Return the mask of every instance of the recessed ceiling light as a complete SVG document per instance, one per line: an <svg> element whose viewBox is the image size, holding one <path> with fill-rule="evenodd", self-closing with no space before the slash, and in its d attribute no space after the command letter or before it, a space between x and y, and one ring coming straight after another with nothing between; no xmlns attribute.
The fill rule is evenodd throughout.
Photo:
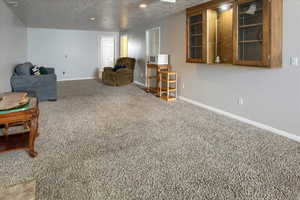
<svg viewBox="0 0 300 200"><path fill-rule="evenodd" d="M138 6L141 8L146 8L147 6L147 4L143 3Z"/></svg>
<svg viewBox="0 0 300 200"><path fill-rule="evenodd" d="M94 17L88 18L92 21L95 21L97 19Z"/></svg>

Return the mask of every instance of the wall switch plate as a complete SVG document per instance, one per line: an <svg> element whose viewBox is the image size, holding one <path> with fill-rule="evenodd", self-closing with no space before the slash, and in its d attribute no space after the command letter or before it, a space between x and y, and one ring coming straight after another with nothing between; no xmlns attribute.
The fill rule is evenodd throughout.
<svg viewBox="0 0 300 200"><path fill-rule="evenodd" d="M183 90L185 87L184 82L182 85Z"/></svg>
<svg viewBox="0 0 300 200"><path fill-rule="evenodd" d="M293 66L299 66L299 61L298 57L291 57L290 64Z"/></svg>
<svg viewBox="0 0 300 200"><path fill-rule="evenodd" d="M238 100L238 104L241 105L245 104L244 103L244 100L241 96Z"/></svg>

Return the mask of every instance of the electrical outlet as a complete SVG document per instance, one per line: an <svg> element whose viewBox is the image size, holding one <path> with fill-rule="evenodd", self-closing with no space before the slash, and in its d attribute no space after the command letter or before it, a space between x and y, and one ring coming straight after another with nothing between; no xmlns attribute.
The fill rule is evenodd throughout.
<svg viewBox="0 0 300 200"><path fill-rule="evenodd" d="M299 66L299 62L298 57L291 57L290 64L293 66Z"/></svg>
<svg viewBox="0 0 300 200"><path fill-rule="evenodd" d="M244 103L244 100L241 96L238 100L238 104L241 105L245 104Z"/></svg>

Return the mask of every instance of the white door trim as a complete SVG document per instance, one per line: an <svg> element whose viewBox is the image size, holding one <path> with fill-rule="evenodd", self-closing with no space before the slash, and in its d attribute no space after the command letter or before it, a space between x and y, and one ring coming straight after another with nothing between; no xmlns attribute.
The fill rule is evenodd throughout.
<svg viewBox="0 0 300 200"><path fill-rule="evenodd" d="M146 55L145 62L146 60L145 65L145 83L143 84L147 85L147 65L148 59L147 61L149 54L149 42L148 44L149 40L149 32L153 30L158 30L159 32L159 40L158 51L160 55L161 49L161 33L160 26L159 26L157 27L156 27L148 29L145 31L146 39L145 44L146 42Z"/></svg>

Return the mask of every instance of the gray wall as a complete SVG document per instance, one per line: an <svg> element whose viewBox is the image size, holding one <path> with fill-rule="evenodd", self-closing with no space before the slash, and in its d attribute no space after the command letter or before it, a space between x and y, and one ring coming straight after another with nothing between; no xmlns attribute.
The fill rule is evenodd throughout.
<svg viewBox="0 0 300 200"><path fill-rule="evenodd" d="M284 0L284 31L283 68L279 69L265 69L225 65L190 64L185 62L185 16L184 12L178 14L170 17L156 24L143 27L138 27L127 31L121 34L127 33L129 37L129 55L139 59L139 64L137 67L135 80L144 83L144 77L139 75L145 71L145 66L143 61L145 57L145 30L150 27L161 26L161 53L171 54L171 63L175 69L179 74L179 94L184 97L236 114L244 117L294 134L300 136L300 66L296 67L290 65L289 60L291 56L295 56L300 57L300 21L296 19L300 18L300 2L297 0ZM238 97L244 97L244 105L238 105Z"/></svg>
<svg viewBox="0 0 300 200"><path fill-rule="evenodd" d="M117 32L84 31L80 30L48 29L32 28L28 28L28 58L33 64L42 65L55 68L59 80L78 79L91 78L96 76L98 67L100 67L100 64L98 48L98 37L103 36L112 36L116 38L116 57L118 57L119 51L118 45L119 33ZM66 75L62 75L64 71Z"/></svg>
<svg viewBox="0 0 300 200"><path fill-rule="evenodd" d="M26 28L22 22L18 19L6 5L2 0L0 0L0 93L12 90L11 89L10 84L10 77L12 72L15 65L27 61L27 46L26 48L27 43Z"/></svg>

